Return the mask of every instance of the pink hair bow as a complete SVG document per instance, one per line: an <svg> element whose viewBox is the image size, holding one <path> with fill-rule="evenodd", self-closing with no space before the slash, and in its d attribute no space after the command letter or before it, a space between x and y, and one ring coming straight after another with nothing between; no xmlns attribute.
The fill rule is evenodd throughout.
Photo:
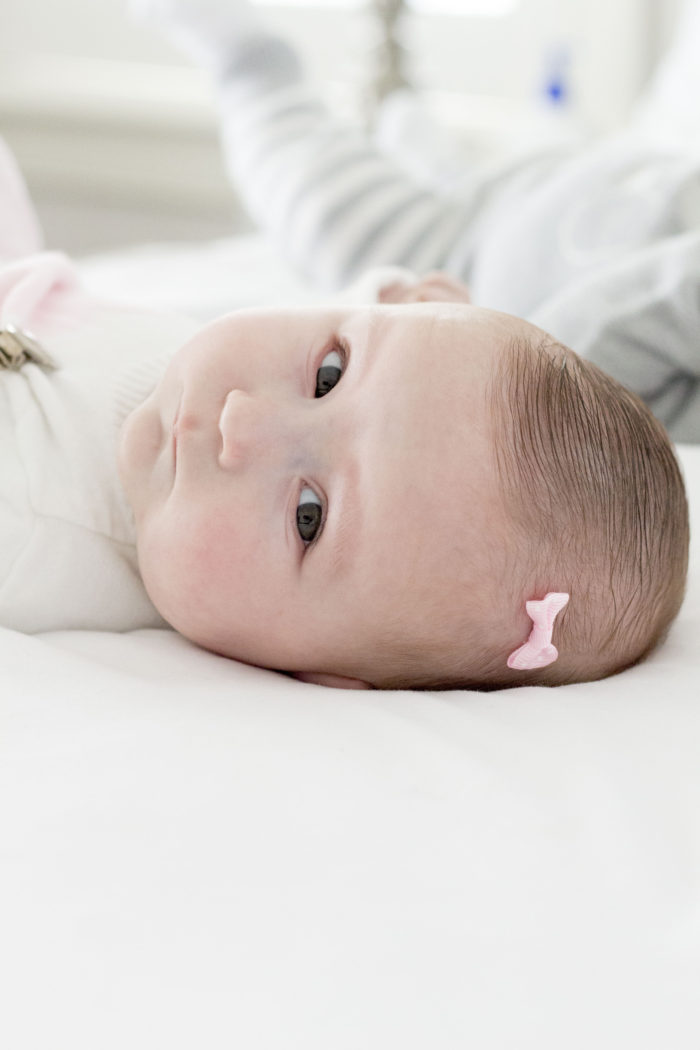
<svg viewBox="0 0 700 1050"><path fill-rule="evenodd" d="M565 607L569 600L569 593L548 592L542 600L526 601L526 612L533 621L533 627L527 641L511 653L507 661L507 667L517 669L532 669L544 667L556 661L559 652L552 642L552 634L554 621L558 613Z"/></svg>

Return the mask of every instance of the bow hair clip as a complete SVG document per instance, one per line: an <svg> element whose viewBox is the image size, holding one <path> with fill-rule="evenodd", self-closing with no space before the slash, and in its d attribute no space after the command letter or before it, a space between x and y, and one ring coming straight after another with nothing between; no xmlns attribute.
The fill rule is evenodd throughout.
<svg viewBox="0 0 700 1050"><path fill-rule="evenodd" d="M532 669L544 667L556 661L559 651L552 643L553 624L557 615L569 601L569 593L548 592L542 600L531 600L526 602L526 612L533 622L533 626L527 641L511 653L507 661L507 667L515 669Z"/></svg>

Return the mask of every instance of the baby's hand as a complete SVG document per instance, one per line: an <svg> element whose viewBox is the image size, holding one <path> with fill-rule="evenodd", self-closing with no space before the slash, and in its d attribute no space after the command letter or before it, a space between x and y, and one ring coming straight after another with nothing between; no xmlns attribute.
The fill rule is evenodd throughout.
<svg viewBox="0 0 700 1050"><path fill-rule="evenodd" d="M449 302L471 302L469 291L468 287L458 280L440 271L431 271L416 282L410 283L399 280L389 283L380 289L378 297L379 302L386 303L398 303L444 301Z"/></svg>
<svg viewBox="0 0 700 1050"><path fill-rule="evenodd" d="M230 52L239 41L257 30L260 25L259 19L246 0L128 0L129 12L133 19L148 25L162 33L183 53L198 64L215 71L225 67Z"/></svg>

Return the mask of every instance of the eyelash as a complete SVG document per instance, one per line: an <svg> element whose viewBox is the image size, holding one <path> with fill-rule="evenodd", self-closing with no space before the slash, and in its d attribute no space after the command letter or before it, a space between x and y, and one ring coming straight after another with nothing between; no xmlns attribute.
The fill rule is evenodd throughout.
<svg viewBox="0 0 700 1050"><path fill-rule="evenodd" d="M327 507L324 497L318 493L310 483L302 481L298 489L294 512L294 528L302 545L304 554L318 542L324 530L327 516ZM296 519L296 511L299 505L299 496L305 487L311 488L321 500L322 506L322 519L318 530L313 540L305 542L299 534ZM314 381L323 361L328 354L337 351L341 359L341 375L334 387L342 380L346 373L349 357L349 346L345 339L336 335L332 339L331 343L324 348L318 360L318 364L314 371Z"/></svg>

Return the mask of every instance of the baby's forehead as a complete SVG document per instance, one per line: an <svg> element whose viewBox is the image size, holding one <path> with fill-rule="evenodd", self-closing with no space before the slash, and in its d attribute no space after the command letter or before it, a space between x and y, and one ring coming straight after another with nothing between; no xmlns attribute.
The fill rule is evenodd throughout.
<svg viewBox="0 0 700 1050"><path fill-rule="evenodd" d="M294 306L290 308L276 307L236 311L240 314L256 314L261 322L268 320L278 325L301 331L310 328L326 329L329 325L352 330L359 334L376 335L378 330L388 331L393 328L412 331L433 342L446 343L453 339L487 337L497 342L511 339L518 336L532 338L539 330L521 318L492 309L461 302L424 302L395 304L375 303L349 304L330 301L324 304Z"/></svg>
<svg viewBox="0 0 700 1050"><path fill-rule="evenodd" d="M422 526L411 510L419 496L423 505L441 508L442 516L450 518L448 504L453 508L454 518L449 525L475 518L473 500L481 502L490 491L494 470L494 440L491 407L492 382L502 359L501 349L512 343L518 320L490 311L443 303L401 305L390 312L376 313L378 359L385 348L392 367L378 372L392 403L385 441L380 442L380 448L405 450L405 456L392 455L396 473L405 473L405 487L387 486L394 496L401 491L402 507L390 501L385 509L388 516L402 514L418 528ZM366 370L371 381L373 368Z"/></svg>
<svg viewBox="0 0 700 1050"><path fill-rule="evenodd" d="M466 303L448 302L423 302L404 304L379 304L358 312L357 323L369 326L384 321L391 325L413 329L433 346L447 347L452 343L458 351L467 352L471 349L493 348L511 342L516 338L529 340L542 333L533 325L521 318L499 311Z"/></svg>
<svg viewBox="0 0 700 1050"><path fill-rule="evenodd" d="M495 338L529 333L534 327L519 318L497 311L464 303L440 302L420 302L396 304L371 303L350 307L320 307L307 312L301 310L298 314L301 324L304 315L321 325L334 317L339 325L359 330L363 329L369 331L399 329L420 332L424 337L429 334L431 338L442 340L455 336L488 332Z"/></svg>

